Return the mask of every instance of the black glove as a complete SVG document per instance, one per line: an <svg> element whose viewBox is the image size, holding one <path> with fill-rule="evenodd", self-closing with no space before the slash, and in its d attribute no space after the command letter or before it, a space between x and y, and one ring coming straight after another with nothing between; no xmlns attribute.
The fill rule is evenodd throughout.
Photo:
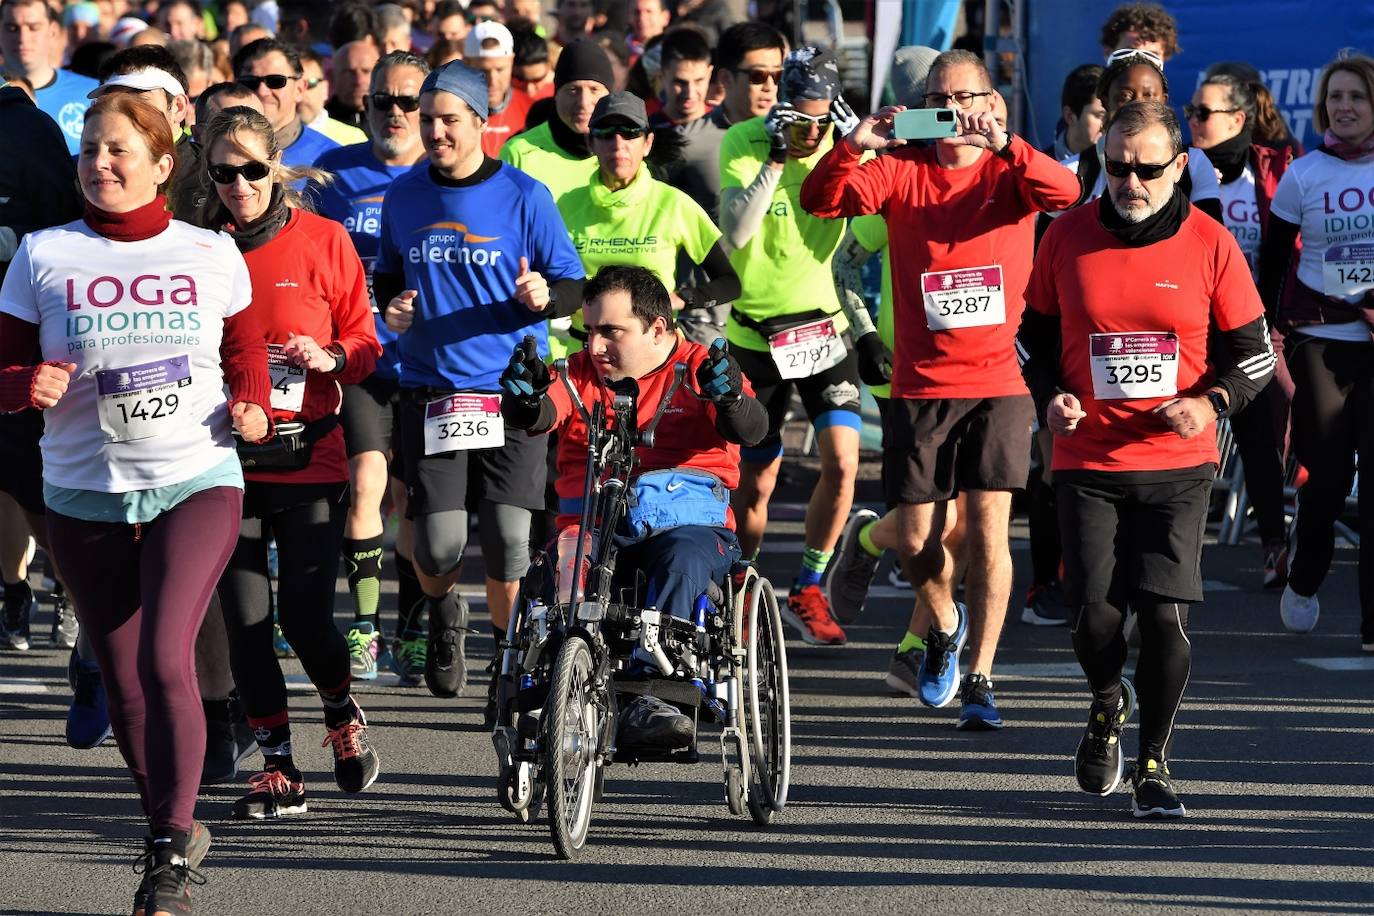
<svg viewBox="0 0 1374 916"><path fill-rule="evenodd" d="M534 336L525 336L521 345L515 349L508 365L501 375L499 380L501 389L504 395L535 403L539 402L551 384L551 377L548 367L538 354Z"/></svg>
<svg viewBox="0 0 1374 916"><path fill-rule="evenodd" d="M881 340L876 332L870 331L859 338L855 344L859 374L862 381L871 387L891 383L893 354Z"/></svg>
<svg viewBox="0 0 1374 916"><path fill-rule="evenodd" d="M797 122L796 112L792 105L780 102L774 105L766 117L764 127L770 142L769 158L773 163L785 164L788 158L790 146L790 127Z"/></svg>
<svg viewBox="0 0 1374 916"><path fill-rule="evenodd" d="M738 361L727 351L725 339L717 338L709 349L707 359L700 363L696 370L696 379L699 390L717 404L729 404L738 400L743 390L742 374Z"/></svg>

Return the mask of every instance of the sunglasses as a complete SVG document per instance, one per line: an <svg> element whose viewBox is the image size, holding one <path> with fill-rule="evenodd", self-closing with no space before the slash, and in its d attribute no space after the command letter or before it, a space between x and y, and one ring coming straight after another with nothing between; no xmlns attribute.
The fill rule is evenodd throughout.
<svg viewBox="0 0 1374 916"><path fill-rule="evenodd" d="M1108 175L1118 178L1125 178L1133 173L1137 175L1141 181L1149 181L1159 178L1167 168L1171 166L1178 158L1177 154L1167 162L1160 164L1128 163L1107 158L1105 159L1104 168Z"/></svg>
<svg viewBox="0 0 1374 916"><path fill-rule="evenodd" d="M763 85L769 82L776 84L780 81L783 71L779 69L753 68L734 68L733 72L742 75L746 75L751 85Z"/></svg>
<svg viewBox="0 0 1374 916"><path fill-rule="evenodd" d="M1211 109L1204 105L1184 105L1184 111L1185 115L1188 120L1203 123L1209 120L1213 114L1234 113L1240 110L1236 108L1228 109Z"/></svg>
<svg viewBox="0 0 1374 916"><path fill-rule="evenodd" d="M832 117L828 114L813 116L806 115L796 111L792 111L792 117L796 119L797 126L810 125L823 127L831 123Z"/></svg>
<svg viewBox="0 0 1374 916"><path fill-rule="evenodd" d="M393 105L397 107L404 113L409 113L418 110L420 103L420 96L408 95L394 95L387 93L376 92L371 94L368 98L373 109L382 112L389 112Z"/></svg>
<svg viewBox="0 0 1374 916"><path fill-rule="evenodd" d="M269 89L276 90L284 89L290 81L300 78L296 76L290 76L278 74L270 74L265 76L239 76L235 80L250 91L256 92L261 85L266 84Z"/></svg>
<svg viewBox="0 0 1374 916"><path fill-rule="evenodd" d="M590 134L594 139L605 140L617 137L628 140L643 138L648 132L647 128L643 128L631 125L612 125L603 127L595 127L590 129Z"/></svg>
<svg viewBox="0 0 1374 916"><path fill-rule="evenodd" d="M1163 58L1154 52L1142 49L1126 48L1112 52L1107 59L1108 68L1119 62L1139 58L1152 65L1162 72L1164 65Z"/></svg>
<svg viewBox="0 0 1374 916"><path fill-rule="evenodd" d="M271 170L268 164L257 161L250 161L242 165L236 166L212 163L208 164L207 170L213 182L220 185L229 185L234 183L240 175L249 182L259 181L267 177Z"/></svg>
<svg viewBox="0 0 1374 916"><path fill-rule="evenodd" d="M952 93L928 93L923 96L925 108L941 108L948 107L948 103L952 100L962 109L967 109L971 107L975 99L992 95L991 91L960 91Z"/></svg>

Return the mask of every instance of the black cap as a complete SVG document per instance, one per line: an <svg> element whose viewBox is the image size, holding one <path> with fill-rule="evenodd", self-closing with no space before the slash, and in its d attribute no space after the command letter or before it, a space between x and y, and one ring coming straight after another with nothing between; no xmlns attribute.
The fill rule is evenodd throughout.
<svg viewBox="0 0 1374 916"><path fill-rule="evenodd" d="M606 52L596 42L586 39L580 39L567 46L562 50L555 68L554 82L556 88L580 80L588 80L599 82L609 90L614 88L615 80L610 60Z"/></svg>
<svg viewBox="0 0 1374 916"><path fill-rule="evenodd" d="M629 91L621 91L604 96L597 102L589 122L589 127L594 128L615 120L626 121L640 128L648 128L648 118L643 100Z"/></svg>

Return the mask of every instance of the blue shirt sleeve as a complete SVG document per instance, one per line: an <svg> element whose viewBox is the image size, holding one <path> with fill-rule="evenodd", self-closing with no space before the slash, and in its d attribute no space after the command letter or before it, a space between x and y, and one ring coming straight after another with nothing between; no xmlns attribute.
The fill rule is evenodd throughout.
<svg viewBox="0 0 1374 916"><path fill-rule="evenodd" d="M550 283L563 279L582 279L585 272L565 224L548 188L540 182L531 182L525 192L527 203L526 212L531 268L541 274Z"/></svg>

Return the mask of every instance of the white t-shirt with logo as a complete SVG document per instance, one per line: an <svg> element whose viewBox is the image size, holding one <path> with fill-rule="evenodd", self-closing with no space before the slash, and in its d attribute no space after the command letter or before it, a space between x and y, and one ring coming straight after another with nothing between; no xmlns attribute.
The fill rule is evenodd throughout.
<svg viewBox="0 0 1374 916"><path fill-rule="evenodd" d="M1252 277L1257 279L1257 263L1261 240L1261 228L1254 173L1247 163L1240 175L1230 183L1221 185L1221 199L1224 224L1236 240L1250 267Z"/></svg>
<svg viewBox="0 0 1374 916"><path fill-rule="evenodd" d="M0 290L0 311L39 326L42 359L77 364L68 389L57 405L44 411L45 431L42 442L45 481L58 487L116 493L160 487L187 481L221 464L233 451L227 391L219 357L224 320L251 304L251 283L245 262L230 237L173 220L161 234L143 241L121 242L104 238L80 220L24 236Z"/></svg>

